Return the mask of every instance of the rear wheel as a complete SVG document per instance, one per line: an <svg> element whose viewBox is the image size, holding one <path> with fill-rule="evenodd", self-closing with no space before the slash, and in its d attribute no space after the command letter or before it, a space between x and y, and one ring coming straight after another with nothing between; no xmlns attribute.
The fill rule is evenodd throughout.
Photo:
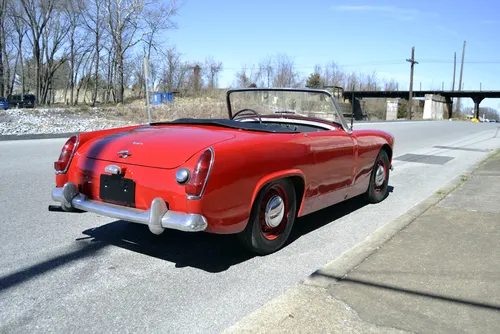
<svg viewBox="0 0 500 334"><path fill-rule="evenodd" d="M239 234L238 237L245 247L253 252L263 255L274 252L282 247L288 239L291 230L296 217L296 198L295 189L291 181L284 179L271 182L262 188L254 201L248 223L244 231Z"/></svg>
<svg viewBox="0 0 500 334"><path fill-rule="evenodd" d="M388 191L389 172L390 170L388 153L384 150L381 150L376 158L370 179L370 183L367 192L365 193L365 197L369 203L376 203L380 202L386 198Z"/></svg>

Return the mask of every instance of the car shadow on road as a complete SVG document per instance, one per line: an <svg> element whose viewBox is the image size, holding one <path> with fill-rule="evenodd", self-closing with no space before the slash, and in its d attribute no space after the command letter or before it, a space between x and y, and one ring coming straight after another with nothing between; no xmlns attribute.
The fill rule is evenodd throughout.
<svg viewBox="0 0 500 334"><path fill-rule="evenodd" d="M358 196L341 203L334 205L302 217L298 218L295 223L288 240L287 245L291 244L301 237L326 225L334 222L339 219L364 207L369 204L363 198Z"/></svg>
<svg viewBox="0 0 500 334"><path fill-rule="evenodd" d="M256 256L242 247L235 235L221 235L206 233L191 233L174 230L166 230L160 235L155 235L150 232L147 226L119 220L105 225L83 231L82 233L91 237L97 241L170 262L175 263L177 268L191 267L214 273L225 271L232 266L246 261ZM301 237L341 218L367 205L363 198L357 197L297 219L286 246L294 242Z"/></svg>
<svg viewBox="0 0 500 334"><path fill-rule="evenodd" d="M214 273L224 271L234 265L251 259L254 255L241 248L235 235L219 235L207 233L191 233L167 229L160 235L155 235L151 233L146 225L136 224L120 220L108 224L84 231L83 233L100 241L138 253L175 263L177 268L192 267Z"/></svg>
<svg viewBox="0 0 500 334"><path fill-rule="evenodd" d="M301 237L322 227L328 224L332 224L337 220L366 206L370 204L362 196L358 196L335 205L326 208L303 217L298 218L295 223L285 247ZM386 200L394 190L394 186L388 185L388 192L384 200Z"/></svg>

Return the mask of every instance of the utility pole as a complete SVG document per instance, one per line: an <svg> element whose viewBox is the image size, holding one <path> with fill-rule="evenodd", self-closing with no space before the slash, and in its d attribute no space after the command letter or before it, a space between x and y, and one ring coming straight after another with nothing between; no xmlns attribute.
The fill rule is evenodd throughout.
<svg viewBox="0 0 500 334"><path fill-rule="evenodd" d="M463 47L462 58L460 74L459 81L459 91L463 90L462 89L462 80L463 70L465 51L466 45L466 41L464 41ZM457 102L456 112L457 114L460 110L460 105L461 99L459 98L458 97Z"/></svg>
<svg viewBox="0 0 500 334"><path fill-rule="evenodd" d="M145 85L146 97L148 116L148 122L151 123L151 110L149 98L148 80L149 74L150 65L149 67L149 61L148 57L144 57L143 61L144 73Z"/></svg>
<svg viewBox="0 0 500 334"><path fill-rule="evenodd" d="M409 95L409 110L408 108L409 117L410 121L412 118L412 108L413 88L413 83L414 69L414 65L419 63L415 61L414 55L415 47L412 47L412 55L411 59L407 59L405 60L411 63L410 86Z"/></svg>
<svg viewBox="0 0 500 334"><path fill-rule="evenodd" d="M455 88L456 70L456 52L454 52L454 65L453 78L451 92L453 93ZM455 99L452 96L449 101L450 103L448 106L449 119L451 119L453 115L453 107Z"/></svg>
<svg viewBox="0 0 500 334"><path fill-rule="evenodd" d="M456 69L456 51L454 54L454 68L453 77L452 88L452 92L454 92L455 85Z"/></svg>
<svg viewBox="0 0 500 334"><path fill-rule="evenodd" d="M268 66L267 69L267 86L269 89L270 85L270 73L272 68L270 67L272 66Z"/></svg>

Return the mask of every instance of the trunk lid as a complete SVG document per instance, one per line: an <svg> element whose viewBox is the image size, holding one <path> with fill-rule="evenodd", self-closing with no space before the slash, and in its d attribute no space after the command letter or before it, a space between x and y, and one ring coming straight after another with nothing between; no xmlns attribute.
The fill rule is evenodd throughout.
<svg viewBox="0 0 500 334"><path fill-rule="evenodd" d="M232 139L236 136L230 131L204 127L173 125L175 126L164 125L162 126L148 126L139 128L129 131L124 131L107 136L92 142L86 152L88 158L113 162L152 167L170 169L178 167L199 151L216 143ZM128 154L120 154L119 152L128 151Z"/></svg>

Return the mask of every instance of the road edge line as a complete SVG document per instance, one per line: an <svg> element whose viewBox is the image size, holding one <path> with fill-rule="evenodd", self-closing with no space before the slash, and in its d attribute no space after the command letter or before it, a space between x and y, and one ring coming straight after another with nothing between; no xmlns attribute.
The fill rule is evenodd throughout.
<svg viewBox="0 0 500 334"><path fill-rule="evenodd" d="M72 136L76 134L78 134L78 132L71 132L67 133L50 133L28 134L22 134L18 135L14 134L4 135L0 135L0 141L11 141L24 140L45 139L65 138L69 138Z"/></svg>

